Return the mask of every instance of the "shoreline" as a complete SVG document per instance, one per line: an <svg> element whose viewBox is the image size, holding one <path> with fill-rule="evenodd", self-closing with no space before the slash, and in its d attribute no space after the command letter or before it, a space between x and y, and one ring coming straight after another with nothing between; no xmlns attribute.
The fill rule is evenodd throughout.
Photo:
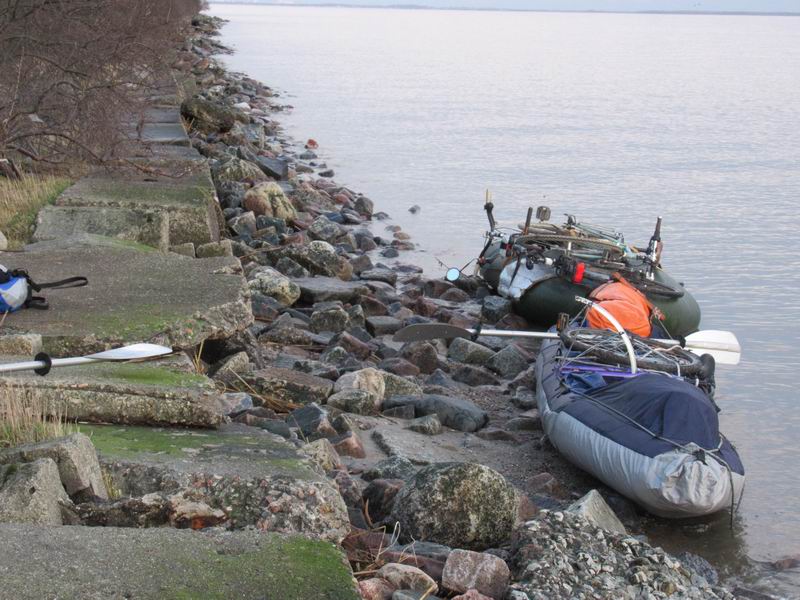
<svg viewBox="0 0 800 600"><path fill-rule="evenodd" d="M384 271L394 272L394 276L386 273L381 273L381 279L372 280L385 284L388 282L380 280L389 278L394 280L398 287L398 291L404 292L410 287L423 282L421 286L421 294L417 295L413 298L407 298L402 302L398 312L405 310L402 314L405 318L404 322L410 318L419 318L414 314L425 314L426 309L429 313L424 318L428 318L436 316L440 321L442 316L448 317L444 321L450 320L450 322L464 326L473 326L476 322L475 306L468 306L476 296L479 302L484 296L485 292L477 292L480 287L480 283L474 280L470 280L466 285L469 289L467 290L455 288L456 291L451 292L452 286L441 289L435 290L436 284L432 283L438 280L426 280L422 278L421 272L407 265L400 265L395 267L379 266L378 269ZM552 471L554 468L557 474L557 478L547 472L537 473L533 476L540 475L545 475L539 483L543 484L541 490L545 491L549 486L550 490L559 492L553 496L547 493L544 493L536 499L541 503L543 507L548 504L554 508L563 507L565 504L565 497L574 499L583 494L577 491L586 492L593 487L590 483L588 486L585 480L582 484L576 484L574 480L586 479L586 477L569 465L562 459L553 453L551 448L549 456L545 445L540 442L533 441L539 444L538 448L534 454L545 455L544 462L541 455L538 465L547 464ZM289 163L293 163L295 167L299 165L301 174L308 174L308 178L304 177L300 179L301 183L301 189L305 192L309 191L307 187L303 189L303 184L311 184L311 187L321 186L321 191L326 192L330 190L336 190L335 195L327 194L333 201L333 197L343 193L352 202L364 197L357 193L346 188L338 189L332 180L334 174L330 172L329 177L318 179L313 183L308 181L313 175L315 171L318 173L327 169L326 165L312 164L316 157L309 154L304 158L300 157L309 151L308 145L302 149L303 145L295 140L291 140L284 135L279 124L272 122L270 126L274 126L273 132L275 139L280 141L282 145L282 150ZM458 390L460 395L468 395L476 404L482 408L490 407L489 412L493 423L497 422L502 426L504 416L507 421L515 419L513 417L509 418L506 407L502 406L498 406L498 400L501 404L509 402L512 390L509 390L506 383L506 388L500 397L491 398L492 392L496 393L498 385L503 386L502 380L496 379L493 381L484 379L480 380L481 373L477 373L473 372L472 375L477 378L473 383L477 386L486 385L490 388L495 386L495 390L483 390L474 396L469 392L467 392L462 389ZM414 249L407 239L403 239L403 233L397 228L390 232L396 235L394 242L388 242L382 238L375 243L375 247L371 247L369 243L364 244L369 250L364 249L359 242L351 247L359 260L368 253L377 251L380 247L385 250L394 248L396 250L400 247L400 251L410 250ZM265 86L261 88L265 91L267 95L262 97L258 93L250 98L256 98L255 102L247 103L251 109L254 109L259 118L266 117L271 113L267 110L265 115L262 112L265 106L271 104L271 98L275 98L269 88ZM237 82L245 84L249 86L264 86L260 82L256 82L246 74L228 73L221 65L217 65L219 72L221 78L226 80L235 87ZM296 320L301 320L306 319L306 326L313 321L315 310L316 307L302 308L298 310L291 309L287 312ZM425 301L430 295L428 292L432 293L435 299L440 299L445 293L450 292L450 298L456 298L456 302L444 307L444 315L440 312L443 307L437 306L426 305ZM636 510L626 505L627 501L623 499L618 499L615 508L619 507L630 521L638 523L638 518L631 518L631 513L635 514ZM236 93L232 96L219 95L217 99L230 105L240 104L242 100ZM509 443L519 443L522 441L519 437L515 437L513 433L509 436L496 433L492 433L498 436L498 440L502 439L505 446ZM374 423L362 421L359 425L362 430L369 431L375 427ZM507 464L504 469L497 461L493 466L498 467L501 472L507 476L512 476ZM520 406L524 407L525 411L520 410L519 412L530 412L533 405L529 402L520 401ZM216 24L211 31L204 32L204 35L213 37L216 33L217 28L222 24L215 20ZM355 272L341 278L342 272L338 274L341 279L348 279L354 275L357 277L364 274L364 270L360 273ZM280 336L271 335L272 343L285 343L287 339L280 340ZM458 310L459 307L452 305L460 303L467 303L467 310ZM218 185L218 192L221 192L219 200L223 201L222 197L228 189L223 186L221 190ZM347 223L347 215L342 224L356 226L361 224L356 222ZM445 347L439 346L437 350L442 351L449 356L449 350ZM227 213L235 219L242 215L241 213L234 215L234 211ZM357 474L362 465L354 463L356 469L353 473ZM520 323L516 321L510 326L524 326L524 323ZM199 148L203 154L207 153L203 151L203 141L201 140ZM310 296L304 299L301 296L301 301L313 300L314 298ZM340 198L339 200L345 206L348 199ZM522 438L526 441L531 441L533 437L530 436ZM243 249L241 249L237 252L234 246L234 254L241 254ZM413 377L419 382L418 377L421 375L417 372ZM351 309L346 304L341 307L348 311ZM400 372L401 376L412 377L406 373ZM293 278L289 273L284 273L290 280ZM380 447L379 443L379 449L386 451L387 446ZM448 379L452 382L452 379L448 377L446 373L441 373ZM482 311L481 307L477 306L478 314ZM443 391L440 386L432 386L441 388L435 391L439 392ZM484 458L484 464L492 461ZM558 480L563 477L566 482L563 483ZM392 323L393 327L401 325L398 323ZM517 433L516 436L525 436L526 434ZM288 193L289 198L294 199L291 193ZM402 364L402 369L407 369L406 365ZM294 269L294 265L289 265L288 268ZM529 348L528 351L535 351L535 348ZM604 494L608 494L609 490L604 490ZM369 200L369 207L372 208L372 204ZM446 302L450 303L452 301L447 298ZM535 436L541 440L540 434ZM391 258L397 258L391 255L395 253L390 253ZM312 225L307 225L310 231ZM423 308L422 313L420 313L419 308ZM248 272L247 266L244 273ZM319 187L314 191L320 191ZM374 291L378 296L378 290ZM377 368L381 368L380 362ZM527 357L531 358L530 352ZM346 207L340 211L344 212ZM640 527L633 526L639 530ZM238 151L234 154L241 154ZM327 222L324 224L327 229ZM273 323L272 328L276 329ZM382 362L388 360L384 358ZM483 368L478 365L478 369ZM456 380L456 384L461 383ZM517 485L517 480L513 482ZM556 497L561 494L561 498ZM335 241L332 237L331 242ZM343 270L347 271L346 266ZM428 392L427 388L423 391ZM537 426L531 424L534 428ZM700 560L702 565L704 561ZM320 215L324 216L321 211ZM332 208L329 204L328 208ZM230 208L226 206L226 210ZM424 385L424 381L420 382ZM369 446L368 442L365 446ZM437 367L442 365L437 364ZM524 483L531 483L527 481Z"/></svg>

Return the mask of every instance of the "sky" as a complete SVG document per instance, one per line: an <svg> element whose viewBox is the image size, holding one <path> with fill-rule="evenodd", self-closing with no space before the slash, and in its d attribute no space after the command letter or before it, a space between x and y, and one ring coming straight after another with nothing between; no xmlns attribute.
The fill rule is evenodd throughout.
<svg viewBox="0 0 800 600"><path fill-rule="evenodd" d="M211 0L215 2L222 1L230 1L259 2L273 4L345 4L367 6L415 5L436 8L469 8L535 10L591 10L614 11L687 11L710 12L773 12L800 13L800 0Z"/></svg>

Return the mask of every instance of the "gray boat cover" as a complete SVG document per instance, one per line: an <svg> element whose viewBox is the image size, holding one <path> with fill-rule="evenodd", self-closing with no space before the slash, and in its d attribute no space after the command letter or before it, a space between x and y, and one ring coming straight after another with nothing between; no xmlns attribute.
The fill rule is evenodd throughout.
<svg viewBox="0 0 800 600"><path fill-rule="evenodd" d="M569 460L656 515L675 518L706 515L729 507L738 500L744 485L744 469L735 449L719 432L716 406L702 390L682 379L662 374L645 373L633 378L605 380L597 375L572 381L559 372L564 349L559 340L548 340L543 343L537 362L537 399L545 431L553 445Z"/></svg>

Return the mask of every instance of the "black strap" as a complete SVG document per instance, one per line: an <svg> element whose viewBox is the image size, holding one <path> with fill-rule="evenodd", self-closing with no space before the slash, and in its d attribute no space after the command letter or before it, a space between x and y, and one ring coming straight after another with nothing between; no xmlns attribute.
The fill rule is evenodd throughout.
<svg viewBox="0 0 800 600"><path fill-rule="evenodd" d="M52 360L50 356L44 352L40 352L35 356L34 360L46 363L41 367L33 370L38 375L43 376L47 375L50 371L52 367Z"/></svg>
<svg viewBox="0 0 800 600"><path fill-rule="evenodd" d="M49 308L49 304L45 298L38 296L31 296L25 301L25 307L35 309L46 310Z"/></svg>
<svg viewBox="0 0 800 600"><path fill-rule="evenodd" d="M29 285L36 291L40 291L43 289L62 289L82 287L88 285L88 278L81 276L76 276L53 282L43 283L38 284L29 278L28 277Z"/></svg>

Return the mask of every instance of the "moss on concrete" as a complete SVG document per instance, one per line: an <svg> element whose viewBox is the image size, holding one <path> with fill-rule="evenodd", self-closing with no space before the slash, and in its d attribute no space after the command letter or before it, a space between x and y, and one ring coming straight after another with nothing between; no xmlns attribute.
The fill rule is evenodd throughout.
<svg viewBox="0 0 800 600"><path fill-rule="evenodd" d="M88 178L80 181L69 189L58 199L57 204L68 205L145 205L153 207L163 206L198 207L205 210L207 202L213 198L214 188L197 185L170 184L161 182L135 182L115 179L97 178Z"/></svg>
<svg viewBox="0 0 800 600"><path fill-rule="evenodd" d="M124 363L108 363L92 373L99 379L139 385L146 385L162 387L175 387L179 388L209 386L209 380L205 376L182 372L146 364Z"/></svg>
<svg viewBox="0 0 800 600"><path fill-rule="evenodd" d="M231 598L279 598L283 600L359 600L350 570L339 550L333 544L298 537L286 538L275 536L265 537L258 550L234 555L227 555L210 551L204 556L178 556L175 562L181 568L196 574L196 578L188 585L184 582L176 583L168 574L173 565L165 565L163 598L171 600L225 600Z"/></svg>
<svg viewBox="0 0 800 600"><path fill-rule="evenodd" d="M142 454L163 454L175 456L190 456L192 450L208 445L221 442L211 431L185 429L172 429L141 427L122 427L111 425L91 425L81 424L79 428L81 432L89 436L99 452L106 456L116 458L133 458ZM258 445L256 440L247 436L239 436L238 443L242 445Z"/></svg>

